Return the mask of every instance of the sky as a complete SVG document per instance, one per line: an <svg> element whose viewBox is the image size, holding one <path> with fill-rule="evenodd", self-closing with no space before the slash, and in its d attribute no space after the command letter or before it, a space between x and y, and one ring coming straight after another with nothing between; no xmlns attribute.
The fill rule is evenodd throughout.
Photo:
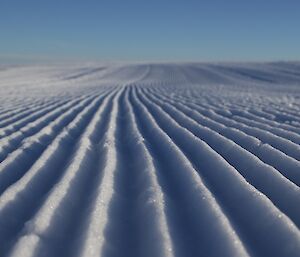
<svg viewBox="0 0 300 257"><path fill-rule="evenodd" d="M300 0L294 0L147 0L0 0L0 60L27 60L60 59L83 60L168 61L259 61L300 60Z"/></svg>

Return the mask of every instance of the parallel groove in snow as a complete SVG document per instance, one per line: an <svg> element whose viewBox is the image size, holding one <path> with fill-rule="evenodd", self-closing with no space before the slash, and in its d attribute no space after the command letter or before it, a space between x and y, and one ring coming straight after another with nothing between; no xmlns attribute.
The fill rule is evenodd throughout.
<svg viewBox="0 0 300 257"><path fill-rule="evenodd" d="M52 125L51 124L56 118L60 118L64 113L74 106L76 106L81 102L77 101L73 102L69 103L68 103L64 106L59 108L59 109L51 111L46 114L33 122L28 123L28 124L20 129L16 129L16 131L12 133L8 136L4 138L0 139L0 161L1 161L12 151L20 147L20 143L27 137L27 138L31 136L41 130L47 125L47 129L52 129L48 127ZM90 98L86 99L84 100L90 100L88 99Z"/></svg>
<svg viewBox="0 0 300 257"><path fill-rule="evenodd" d="M0 182L1 180L0 188L0 192L3 192L3 185L7 183L6 180L9 179L16 170L16 164L19 165L18 172L20 175L21 170L27 166L28 167L34 163L34 153L36 153L36 158L46 149L47 145L62 129L66 127L71 120L86 106L92 101L90 99L79 104L75 107L71 108L54 121L49 123L47 127L41 130L36 134L23 139L21 147L11 153L9 157L4 161L0 164ZM33 159L32 161L28 160L28 152L31 153L29 158Z"/></svg>
<svg viewBox="0 0 300 257"><path fill-rule="evenodd" d="M68 201L75 201L71 197L75 197L79 193L75 186L76 184L80 186L77 181L84 180L83 176L85 176L89 173L84 172L83 166L86 170L93 160L93 159L90 153L92 147L91 138L96 129L101 118L102 113L105 109L109 98L106 98L100 107L94 115L94 119L89 124L77 145L78 145L71 162L68 166L61 180L54 187L51 191L46 201L36 215L34 220L30 221L29 226L25 229L29 231L20 239L20 245L26 244L27 246L33 252L29 255L32 256L36 253L39 256L38 252L43 250L36 250L40 242L39 238L47 237L47 233L52 233L48 232L51 227L51 223L56 223L52 221L54 218L61 219L60 214L56 214L57 211L66 213L72 210L65 210ZM15 256L20 255L17 246ZM49 252L49 256L57 254ZM72 190L67 190L72 186ZM66 218L73 213L65 216ZM62 207L62 211L58 209ZM36 237L36 241L32 239ZM54 244L52 248L56 248ZM77 191L74 194L73 190ZM62 204L63 201L67 203ZM61 226L64 224L63 221ZM51 238L50 234L49 241Z"/></svg>
<svg viewBox="0 0 300 257"><path fill-rule="evenodd" d="M188 104L184 105L179 102L173 101L169 101L165 98L163 98L164 101L169 102L175 107L196 121L198 124L217 132L227 138L230 139L258 157L264 162L274 167L289 179L299 186L300 186L300 174L298 171L300 168L300 162L290 157L278 150L269 145L263 143L255 137L248 135L241 131L234 128L227 127L217 121L213 120L212 117L206 117L201 114L197 112L193 109L188 107Z"/></svg>
<svg viewBox="0 0 300 257"><path fill-rule="evenodd" d="M260 256L299 256L300 246L300 65L295 63L235 64L190 64L113 64L106 65L86 64L81 66L59 67L7 67L0 75L0 257L77 257L119 257L158 257L201 256L205 257Z"/></svg>
<svg viewBox="0 0 300 257"><path fill-rule="evenodd" d="M174 105L179 106L180 109L183 110L193 117L198 122L207 126L231 139L241 145L246 149L251 152L255 153L259 158L278 169L282 173L294 182L299 186L300 184L300 175L298 171L299 169L300 162L271 146L262 142L246 131L241 131L241 127L226 127L231 124L230 120L226 118L226 122L223 121L223 117L217 114L197 109L193 104L189 109L189 103L183 104L179 102L174 102L170 102ZM194 111L200 111L198 113ZM267 153L273 153L269 155Z"/></svg>
<svg viewBox="0 0 300 257"><path fill-rule="evenodd" d="M191 191L186 192L187 196L182 195L183 199L180 201L182 205L184 201L190 200L193 206L193 213L189 210L187 214L194 215L193 220L198 216L204 218L193 225L198 227L198 229L212 223L216 222L221 225L217 228L216 227L218 237L222 238L226 235L222 240L222 244L219 249L205 249L205 247L210 245L211 237L215 237L213 229L211 232L208 227L206 233L207 234L200 236L196 231L196 235L200 238L202 242L196 242L201 245L191 245L185 248L192 247L200 247L200 249L196 250L198 254L201 254L202 248L207 251L213 256L217 256L221 253L233 256L246 256L247 254L241 243L236 237L235 232L231 227L228 221L222 212L211 193L206 187L194 168L190 162L178 148L176 144L173 144L171 138L166 135L158 126L152 116L151 116L143 105L139 104L136 109L142 109L142 113L138 117L143 117L144 116L148 118L147 124L152 123L154 127L147 135L150 135L156 131L158 139L151 138L151 142L160 141L165 148L162 153L168 154L171 153L176 155L172 158L180 160L179 164L174 161L166 167L176 173L176 168L178 168L182 174L178 174L179 177L176 179L182 180L183 184L187 183ZM135 102L139 103L139 101L134 94L133 96ZM185 217L187 222L192 217ZM188 239L188 238L180 238L181 240ZM181 199L172 199L175 201ZM188 233L184 235L188 237ZM195 199L199 202L194 202ZM189 208L186 206L182 208ZM193 230L196 228L190 228ZM179 256L180 254L180 248L179 251ZM170 157L164 156L166 158ZM175 174L173 176L177 177ZM167 179L173 181L169 178Z"/></svg>
<svg viewBox="0 0 300 257"><path fill-rule="evenodd" d="M297 205L300 198L300 189L288 180L274 169L260 161L252 155L239 146L226 139L221 137L218 133L214 133L204 128L199 127L198 124L192 121L187 116L181 116L181 113L176 112L169 106L167 113L178 121L183 126L191 131L195 135L206 142L217 152L242 174L246 179L248 181L272 200L274 204L278 206L288 214L296 224L300 228L300 209ZM161 102L158 103L162 106L165 105ZM222 147L219 147L221 142ZM280 195L278 192L279 189Z"/></svg>
<svg viewBox="0 0 300 257"><path fill-rule="evenodd" d="M150 155L146 150L141 139L137 128L133 119L132 110L128 101L128 89L121 95L118 113L116 136L117 161L116 171L114 178L114 194L109 205L110 220L107 225L104 234L106 242L102 255L111 256L173 256L172 249L172 245L164 215L164 202L162 198L162 194L153 174L155 170L151 162ZM136 160L135 152L139 152L139 161ZM154 234L158 240L149 241ZM157 221L149 225L148 220ZM135 246L138 243L139 247Z"/></svg>
<svg viewBox="0 0 300 257"><path fill-rule="evenodd" d="M91 208L90 218L89 216L90 221L87 227L86 236L83 243L82 251L81 255L88 257L99 256L103 250L105 243L104 230L109 218L108 208L111 200L113 196L113 187L116 165L117 167L117 156L115 142L116 125L116 121L118 117L118 104L120 96L123 91L119 91L113 100L113 105L109 121L107 130L104 136L103 144L105 159L105 163L101 180L96 190L96 194L95 199Z"/></svg>
<svg viewBox="0 0 300 257"><path fill-rule="evenodd" d="M294 244L298 244L300 241L300 233L296 226L289 220L289 218L276 209L269 200L269 199L256 190L240 178L236 172L231 171L231 175L224 173L224 171L230 170L229 165L221 159L215 159L212 164L204 161L212 158L214 154L208 148L206 153L205 143L201 146L191 142L200 142L194 137L192 141L193 135L188 134L185 130L179 131L181 127L176 124L169 118L161 116L162 113L157 111L161 108L152 105L153 111L157 112L156 118L160 120L179 144L180 141L181 145L190 156L191 160L200 168L200 172L205 172L205 176L211 185L211 186L216 188L214 193L221 192L220 196L226 204L226 206L235 218L240 220L239 229L243 230L252 231L253 234L256 234L256 239L250 238L246 238L250 245L256 244L257 246L258 254L265 255L274 255L279 253L284 254L286 251L276 244L286 239L286 243L294 242ZM242 208L237 211L236 207L241 200L235 199L226 189L229 185L234 192L244 199ZM272 228L263 225L267 216L277 224L275 228L276 233L271 233L268 231ZM274 245L271 244L258 247L262 241L258 242L254 241L267 237L272 238L272 242L278 242ZM249 220L257 222L261 224L258 231L256 227L249 227ZM290 256L297 256L300 248L296 248L289 252ZM255 208L258 215L253 216L249 211L251 210L250 206ZM218 177L209 172L209 170L216 170L218 173ZM196 157L196 153L201 153L200 155L204 160ZM143 98L147 103L150 109L151 105L146 98ZM220 167L215 166L214 164L220 164ZM178 133L174 130L178 127ZM236 206L230 206L235 202ZM221 178L223 183L219 183ZM235 172L236 176L232 176ZM235 216L239 213L239 217ZM261 229L265 226L265 230ZM252 199L253 195L257 197L253 198Z"/></svg>
<svg viewBox="0 0 300 257"><path fill-rule="evenodd" d="M23 219L27 219L34 214L35 210L43 199L43 195L50 189L53 184L61 174L60 173L68 161L69 155L76 143L76 140L88 124L91 118L102 99L98 97L89 106L85 108L81 115L76 117L47 147L43 153L33 165L29 169L21 179L7 189L0 197L0 217L1 222L0 226L2 231L1 238L8 240L7 234L11 232L13 237L16 230L21 228ZM19 215L18 220L12 220L9 222L4 218L11 216L15 211ZM26 206L32 206L24 212L20 211ZM16 170L20 168L15 168Z"/></svg>

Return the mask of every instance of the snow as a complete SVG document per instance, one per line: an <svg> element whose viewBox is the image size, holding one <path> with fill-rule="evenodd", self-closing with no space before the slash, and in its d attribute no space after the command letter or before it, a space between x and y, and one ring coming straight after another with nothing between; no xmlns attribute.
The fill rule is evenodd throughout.
<svg viewBox="0 0 300 257"><path fill-rule="evenodd" d="M175 256L300 256L300 64L291 62L274 63L181 63L91 64L24 66L8 66L0 71L0 256L27 257L126 256L130 257Z"/></svg>

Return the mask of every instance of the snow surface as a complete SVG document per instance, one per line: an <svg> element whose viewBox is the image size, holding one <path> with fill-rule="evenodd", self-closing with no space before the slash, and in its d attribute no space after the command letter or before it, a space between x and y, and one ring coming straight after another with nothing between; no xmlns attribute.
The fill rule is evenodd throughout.
<svg viewBox="0 0 300 257"><path fill-rule="evenodd" d="M300 62L279 62L275 63L240 63L130 64L97 64L30 66L8 66L0 70L0 256L25 257L73 257L116 256L137 257L182 256L186 257L283 256L300 256Z"/></svg>

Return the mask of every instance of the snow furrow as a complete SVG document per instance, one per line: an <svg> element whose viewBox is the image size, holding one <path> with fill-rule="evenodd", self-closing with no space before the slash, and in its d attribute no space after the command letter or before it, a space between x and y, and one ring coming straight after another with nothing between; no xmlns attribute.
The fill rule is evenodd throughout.
<svg viewBox="0 0 300 257"><path fill-rule="evenodd" d="M199 140L187 130L183 128L162 112L160 107L152 104L147 99L143 97L144 101L152 113L156 113L155 117L160 124L168 131L169 135L190 157L189 159L199 168L199 172L205 176L206 183L209 184L211 189L214 188L213 192L219 203L222 203L222 208L227 208L227 212L231 215L232 221L237 225L242 237L246 241L249 248L258 254L265 255L272 255L279 254L293 256L297 256L299 251L300 233L298 229L290 219L276 208L268 198L246 182L242 176L231 166L226 162L205 143ZM287 249L292 241L295 247ZM255 207L255 215L250 211ZM256 235L256 238L251 237L252 233ZM264 222L267 218L269 223Z"/></svg>
<svg viewBox="0 0 300 257"><path fill-rule="evenodd" d="M72 62L63 64L25 65L1 65L0 70L0 257L164 257L197 256L201 257L280 256L300 257L300 247L300 62L253 63L176 63Z"/></svg>
<svg viewBox="0 0 300 257"><path fill-rule="evenodd" d="M12 134L21 130L28 125L29 125L36 122L36 121L40 119L44 119L44 116L49 114L49 112L52 112L60 109L70 105L75 103L79 101L80 100L71 100L69 101L64 101L57 104L51 104L51 105L44 108L40 108L35 112L31 113L23 118L19 119L15 122L11 123L4 127L0 129L0 140L2 141L7 139L5 138Z"/></svg>
<svg viewBox="0 0 300 257"><path fill-rule="evenodd" d="M50 133L52 129L51 125L55 120L60 118L62 115L73 107L94 97L89 97L89 98L69 103L64 106L49 112L43 116L21 128L12 133L8 136L0 139L0 163L13 151L18 148L22 148L22 143L28 138L42 131L45 127ZM45 133L45 129L43 132Z"/></svg>
<svg viewBox="0 0 300 257"><path fill-rule="evenodd" d="M254 127L262 129L265 131L268 131L273 134L286 139L295 143L299 145L300 143L300 135L299 135L296 133L279 128L275 128L272 126L267 125L259 122L253 121L240 117L232 116L232 119L247 125L251 127Z"/></svg>
<svg viewBox="0 0 300 257"><path fill-rule="evenodd" d="M20 107L17 106L17 103L14 109L9 110L3 114L5 114L6 115L1 115L0 118L1 121L0 126L1 128L8 125L13 122L25 117L37 109L40 109L47 106L48 105L54 104L59 102L59 100L50 100L46 102L40 102L30 101L29 103L25 104L20 104ZM63 99L66 100L68 99Z"/></svg>
<svg viewBox="0 0 300 257"><path fill-rule="evenodd" d="M76 117L47 147L43 153L29 169L22 178L8 188L0 197L0 222L1 220L0 228L2 241L7 242L2 245L7 250L10 246L9 242L24 225L24 221L28 220L36 211L36 210L42 202L45 195L57 181L62 174L72 155L72 149L74 149L76 142L91 120L102 101L102 97L97 97L89 106L85 108L81 115ZM12 213L18 213L18 219L10 219Z"/></svg>
<svg viewBox="0 0 300 257"><path fill-rule="evenodd" d="M263 124L268 125L272 127L283 129L283 130L293 132L297 134L298 136L300 133L300 129L296 127L292 126L292 124L280 123L273 120L268 119L268 118L252 114L249 110L248 112L243 111L241 115L241 111L240 111L235 114L238 116L240 115L244 118L246 118L250 120L259 122Z"/></svg>
<svg viewBox="0 0 300 257"><path fill-rule="evenodd" d="M106 123L101 119L110 109L108 107L111 97L107 96L104 100L99 109L95 112L94 117L91 121L83 134L77 144L77 148L63 175L58 182L49 193L45 201L33 219L29 221L15 249L11 256L17 256L21 253L18 251L19 247L22 249L24 244L26 245L28 256L39 256L45 251L48 256L59 255L63 255L67 253L67 249L60 247L59 240L63 239L67 240L69 231L71 230L71 226L79 226L78 220L70 221L70 215L75 212L80 210L80 206L76 206L76 203L83 203L88 199L83 199L79 201L87 187L98 174L97 165L97 144L100 142L95 142L93 138L95 134L103 134L103 127ZM52 235L54 231L61 230L60 238L56 238ZM49 245L43 243L42 238L48 238ZM78 202L74 202L77 198ZM34 237L38 240L33 240ZM70 239L70 244L73 242Z"/></svg>
<svg viewBox="0 0 300 257"><path fill-rule="evenodd" d="M298 172L300 168L300 162L288 156L282 152L278 150L267 144L263 144L261 141L254 137L246 134L243 132L234 128L227 127L223 125L223 124L204 116L200 113L195 111L195 109L189 108L188 105L184 105L177 101L171 101L164 97L162 100L170 103L171 105L187 115L189 117L196 121L200 125L209 128L214 131L233 141L248 151L252 153L264 162L270 165L282 173L287 178L292 181L300 187L300 173ZM156 97L161 98L160 96L155 95Z"/></svg>
<svg viewBox="0 0 300 257"><path fill-rule="evenodd" d="M136 149L133 149L134 153L135 151L140 152L142 158L142 163L138 162L139 166L135 168L138 172L143 171L141 180L145 181L143 184L144 188L142 188L145 196L141 197L140 202L146 201L146 207L143 208L143 213L147 219L141 221L140 227L148 220L156 221L155 224L148 222L149 230L149 236L145 238L143 246L144 246L146 251L143 254L143 256L153 256L154 253L157 256L162 256L169 257L174 256L173 244L170 233L167 221L165 201L165 196L159 183L153 159L144 142L144 139L139 130L132 106L129 100L129 91L127 90L125 97L125 107L128 112L130 121L128 124L130 124L129 130L131 129L134 135L135 145ZM158 240L149 245L149 240L152 236L153 230ZM148 231L143 230L143 235ZM148 186L144 186L145 183Z"/></svg>
<svg viewBox="0 0 300 257"><path fill-rule="evenodd" d="M182 126L186 128L199 138L204 141L224 158L230 164L245 177L246 180L263 193L282 211L289 216L296 225L300 228L300 208L296 207L300 197L300 188L293 184L278 172L278 171L262 162L256 157L232 141L209 129L201 126L191 119L175 109L173 106L167 105L160 101L155 102L162 107L168 114Z"/></svg>
<svg viewBox="0 0 300 257"><path fill-rule="evenodd" d="M190 106L204 115L226 126L230 127L235 128L261 140L262 142L267 143L271 145L275 148L283 152L289 156L299 161L300 161L300 147L299 145L288 140L275 135L267 131L257 128L253 128L246 125L223 116L219 115L212 111L206 110L204 111L195 104L191 104Z"/></svg>
<svg viewBox="0 0 300 257"><path fill-rule="evenodd" d="M26 102L20 103L14 103L12 107L8 108L5 112L5 116L1 115L1 119L0 125L1 123L1 128L6 126L10 123L12 123L24 118L25 116L33 113L43 108L54 106L58 104L62 104L72 100L75 100L74 96L62 97L57 96L59 97L51 97L44 99L32 98L34 99L26 99ZM83 96L78 97L79 98Z"/></svg>
<svg viewBox="0 0 300 257"><path fill-rule="evenodd" d="M190 162L171 139L158 125L152 116L139 100L134 91L132 97L137 116L140 120L140 126L144 131L143 136L147 141L152 150L152 156L156 152L155 156L157 160L156 165L162 169L159 173L163 187L167 192L170 203L165 203L170 205L168 212L169 214L170 230L176 232L175 254L177 250L179 256L183 254L185 249L189 249L192 253L201 255L204 252L208 252L213 256L217 256L221 254L232 256L247 256L247 252L242 243L237 237L229 222L211 193L207 188L199 175ZM196 217L197 223L188 224L188 220L194 220ZM203 228L206 231L205 236L200 234ZM213 248L214 243L221 248ZM178 236L184 231L184 237ZM193 245L196 239L198 244ZM219 226L212 225L215 223L219 224ZM191 207L188 203L192 203Z"/></svg>
<svg viewBox="0 0 300 257"><path fill-rule="evenodd" d="M107 130L104 135L104 139L102 143L102 154L105 155L104 166L101 176L101 180L96 190L93 202L90 208L90 214L88 219L86 234L82 244L82 248L79 255L89 257L100 256L105 246L105 229L109 219L109 206L114 193L114 178L117 166L117 152L115 138L116 128L116 124L118 117L118 108L120 95L122 94L122 90L119 91L113 100L113 105Z"/></svg>
<svg viewBox="0 0 300 257"><path fill-rule="evenodd" d="M110 221L105 225L104 233L105 243L100 253L105 256L121 256L119 255L128 256L172 256L172 247L169 241L165 242L168 238L167 229L159 216L157 222L155 217L159 214L156 201L160 200L158 203L162 204L160 199L156 192L157 188L153 185L147 186L149 182L149 171L151 171L145 163L147 160L144 156L140 140L138 136L132 119L130 115L130 106L126 105L127 93L126 88L120 96L118 107L118 117L116 120L115 142L117 151L116 153L117 163L113 178L113 196L109 203L108 212L110 215ZM131 153L140 152L139 160ZM154 236L161 239L157 241L148 240ZM155 222L146 226L148 220L152 220ZM138 243L141 247L134 247ZM162 228L157 226L162 224ZM156 221L159 225L155 226Z"/></svg>
<svg viewBox="0 0 300 257"><path fill-rule="evenodd" d="M22 142L22 146L10 154L9 157L0 164L0 195L6 187L18 179L39 157L60 131L66 127L83 109L91 103L93 99L86 99L86 100L71 108L55 120L50 123L43 129L36 134L32 136L25 138Z"/></svg>

